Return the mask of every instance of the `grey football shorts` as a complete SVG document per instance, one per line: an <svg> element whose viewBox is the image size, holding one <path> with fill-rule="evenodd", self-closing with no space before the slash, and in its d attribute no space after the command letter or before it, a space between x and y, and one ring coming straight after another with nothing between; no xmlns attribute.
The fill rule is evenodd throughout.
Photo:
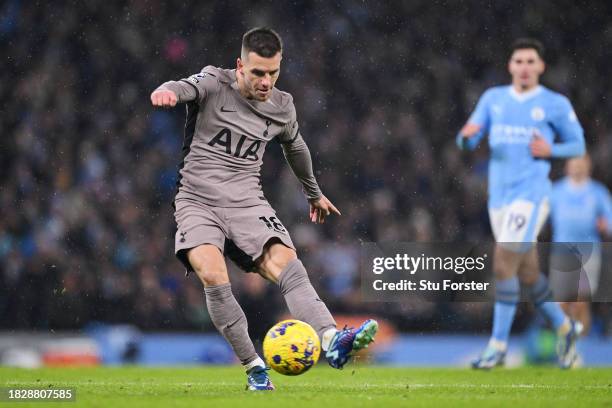
<svg viewBox="0 0 612 408"><path fill-rule="evenodd" d="M187 269L187 273L194 271L187 258L188 250L204 244L215 245L223 254L234 262L242 269L248 272L255 272L255 262L262 254L266 243L273 239L277 239L289 248L295 249L288 232L277 216L273 208L266 202L255 206L239 208L217 207L210 206L194 200L180 198L175 201L175 218L177 225L177 231L175 237L175 254Z"/></svg>

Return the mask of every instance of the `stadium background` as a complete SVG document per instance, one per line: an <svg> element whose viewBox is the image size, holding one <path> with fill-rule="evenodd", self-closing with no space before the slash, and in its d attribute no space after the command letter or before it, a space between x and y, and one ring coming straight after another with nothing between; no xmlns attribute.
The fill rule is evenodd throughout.
<svg viewBox="0 0 612 408"><path fill-rule="evenodd" d="M594 177L612 186L609 164L612 144L609 62L612 56L612 5L607 2L488 2L416 1L382 4L353 1L321 2L295 1L281 7L272 2L237 1L188 5L151 1L112 2L94 1L25 2L9 0L0 5L0 49L5 57L0 82L0 94L4 102L0 122L4 137L0 138L0 327L4 332L86 330L96 322L131 325L146 332L214 332L203 302L201 286L195 277L185 278L183 269L173 255L174 220L171 206L182 139L183 107L168 111L151 109L148 95L160 83L198 72L205 64L234 67L242 33L252 26L269 25L284 38L285 50L279 88L293 93L303 135L311 150L319 183L343 214L319 227L308 223L306 202L278 146L269 146L262 173L264 192L290 231L313 282L333 311L345 315L367 313L385 317L402 333L486 333L492 306L485 304L435 304L415 299L405 303L360 303L358 289L358 254L360 241L490 241L486 204L486 149L465 157L454 145L454 136L487 86L509 82L505 68L510 42L518 36L533 35L545 42L548 67L543 83L569 96L582 123L594 162ZM278 290L255 276L233 271L233 287L257 337L285 312ZM529 306L523 304L515 330L523 330L533 314Z"/></svg>

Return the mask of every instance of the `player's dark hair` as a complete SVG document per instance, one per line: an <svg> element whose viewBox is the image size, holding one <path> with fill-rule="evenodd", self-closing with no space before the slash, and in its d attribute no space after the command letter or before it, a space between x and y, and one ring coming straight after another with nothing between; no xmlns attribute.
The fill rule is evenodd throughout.
<svg viewBox="0 0 612 408"><path fill-rule="evenodd" d="M265 58L270 58L274 56L279 52L282 52L282 41L279 35L272 29L265 27L257 27L248 31L243 35L242 46L242 53L244 58L250 52L254 52L258 55Z"/></svg>
<svg viewBox="0 0 612 408"><path fill-rule="evenodd" d="M511 47L511 51L510 56L517 50L528 49L532 49L536 51L541 59L544 59L544 48L543 44L539 41L535 39L531 38L519 38L512 43Z"/></svg>

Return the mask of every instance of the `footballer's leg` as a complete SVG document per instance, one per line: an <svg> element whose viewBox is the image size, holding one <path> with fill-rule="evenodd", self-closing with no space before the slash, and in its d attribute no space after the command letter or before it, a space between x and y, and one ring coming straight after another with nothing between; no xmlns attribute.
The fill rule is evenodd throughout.
<svg viewBox="0 0 612 408"><path fill-rule="evenodd" d="M578 292L576 297L560 304L565 313L572 319L580 322L583 327L581 337L586 336L590 331L592 319L591 312L591 303L598 289L599 278L601 267L601 251L599 245L585 244L577 246L582 255L581 260L586 259L585 263L581 262L579 274L578 288Z"/></svg>
<svg viewBox="0 0 612 408"><path fill-rule="evenodd" d="M557 336L557 351L559 364L561 368L571 368L576 360L577 356L576 343L583 329L582 324L569 318L564 312L559 303L553 300L553 294L550 288L549 282L545 275L540 271L537 248L534 245L526 254L519 268L519 276L522 284L527 288L531 299L542 314L548 318L556 332ZM538 232L543 224L545 216L539 215L537 222ZM547 202L543 202L544 209L542 214L548 214Z"/></svg>
<svg viewBox="0 0 612 408"><path fill-rule="evenodd" d="M494 255L493 266L495 281L495 301L494 305L492 335L486 348L479 358L472 362L472 367L478 369L489 369L504 364L510 334L520 295L520 286L517 274L525 252L523 243L527 242L531 245L529 234L534 228L532 220L533 214L536 210L534 203L524 200L517 200L501 207L489 209L490 220L492 229L497 242Z"/></svg>
<svg viewBox="0 0 612 408"><path fill-rule="evenodd" d="M491 368L496 365L503 364L510 332L520 295L520 287L519 278L522 283L536 287L540 290L548 289L548 285L540 286L536 284L540 276L536 249L534 243L549 213L548 199L544 197L531 200L521 198L511 202L498 210L490 209L491 224L497 242L493 267L496 280L496 300L494 309L493 333L487 348L481 357L472 364L474 368ZM550 302L545 304L540 301L545 312L558 326L565 318L558 306Z"/></svg>
<svg viewBox="0 0 612 408"><path fill-rule="evenodd" d="M263 253L256 261L258 273L268 280L278 285L285 300L290 313L296 319L304 321L312 326L318 334L322 341L322 346L325 351L327 345L336 331L336 323L325 304L318 296L309 279L305 268L297 256L295 250L284 245L277 239L273 238L266 243Z"/></svg>
<svg viewBox="0 0 612 408"><path fill-rule="evenodd" d="M202 245L190 250L187 254L189 262L204 285L205 294L207 307L213 323L217 329L226 339L245 368L247 375L247 390L273 390L274 388L267 374L263 360L258 356L248 332L248 324L244 312L233 295L224 257L219 248L213 245Z"/></svg>
<svg viewBox="0 0 612 408"><path fill-rule="evenodd" d="M571 244L580 254L580 261L577 266L580 268L578 281L577 285L573 282L575 287L578 286L578 292L576 297L561 303L561 306L565 313L572 319L580 322L584 326L580 337L583 337L589 333L592 321L591 310L591 303L597 293L601 269L601 245L589 243L587 244ZM556 296L557 286L554 288Z"/></svg>
<svg viewBox="0 0 612 408"><path fill-rule="evenodd" d="M225 261L221 250L224 246L225 238L224 225L213 209L192 201L177 200L175 216L178 226L176 235L175 250L177 256L185 266L188 272L195 272L204 286L205 300L212 321L215 326L228 342L247 371L248 379L248 388L254 390L274 389L267 377L263 360L258 356L248 333L248 327L245 314L233 295Z"/></svg>
<svg viewBox="0 0 612 408"><path fill-rule="evenodd" d="M335 321L324 303L317 294L310 281L306 270L293 249L288 247L277 241L273 240L267 244L263 254L258 260L259 271L262 276L278 284L285 299L290 312L294 317L311 325L317 332L321 340L321 345L330 365L335 368L341 368L348 362L355 352L367 347L373 340L379 326L376 321L369 319L358 328L346 328L342 330L337 330Z"/></svg>
<svg viewBox="0 0 612 408"><path fill-rule="evenodd" d="M591 326L592 319L590 310L591 304L587 301L580 301L576 302L560 302L561 307L566 314L568 316L572 319L581 323L583 327L583 329L580 335L585 336L589 333Z"/></svg>
<svg viewBox="0 0 612 408"><path fill-rule="evenodd" d="M528 255L524 263L521 268L521 277L523 282L527 287L529 291L531 299L539 310L548 318L556 332L557 336L557 349L558 361L561 368L567 369L573 366L577 358L576 344L583 330L582 324L569 318L562 309L561 305L553 300L553 294L550 288L548 280L544 274L540 273L537 255L537 250L534 248Z"/></svg>
<svg viewBox="0 0 612 408"><path fill-rule="evenodd" d="M231 225L230 238L237 247L255 261L254 268L244 267L244 261L238 264L247 271L254 271L271 281L278 284L290 312L294 317L311 325L317 332L321 340L321 345L332 366L340 368L349 360L354 351L364 348L372 341L378 327L376 321L370 320L357 329L337 330L335 321L323 301L319 298L308 277L307 271L297 256L294 246L286 229L277 217L275 211L267 203L254 207L227 210Z"/></svg>
<svg viewBox="0 0 612 408"><path fill-rule="evenodd" d="M492 334L487 346L484 351L477 359L472 362L472 367L476 369L490 369L504 364L507 347L511 329L520 295L520 287L516 272L522 255L512 251L497 243L495 249L493 267L495 278L495 301L494 305Z"/></svg>
<svg viewBox="0 0 612 408"><path fill-rule="evenodd" d="M548 280L544 274L540 273L537 250L534 246L527 254L520 268L519 273L521 281L529 291L531 299L539 310L548 318L555 329L566 331L570 324L569 320L558 303L553 301L553 295Z"/></svg>

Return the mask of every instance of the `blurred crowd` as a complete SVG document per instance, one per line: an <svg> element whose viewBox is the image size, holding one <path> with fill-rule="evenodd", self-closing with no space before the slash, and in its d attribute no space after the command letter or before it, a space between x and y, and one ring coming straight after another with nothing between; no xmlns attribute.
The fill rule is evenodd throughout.
<svg viewBox="0 0 612 408"><path fill-rule="evenodd" d="M593 159L595 177L612 186L609 163L612 152L612 97L608 63L612 58L612 2L520 2L505 0L488 3L421 0L408 2L316 1L240 1L183 3L140 0L124 2L91 0L42 2L7 0L0 7L0 47L4 61L0 76L0 93L2 100L0 151L0 328L75 329L94 321L133 323L143 329L211 330L201 286L194 275L185 279L183 268L173 255L174 225L172 204L180 155L185 109L157 110L151 108L148 94L160 83L194 74L207 64L234 68L244 30L263 24L279 31L286 45L278 87L294 95L302 133L310 148L321 187L343 214L319 226L308 223L307 203L277 144L268 146L261 180L267 197L289 229L313 282L334 311L341 313L366 312L386 316L405 331L486 329L491 304L438 304L414 300L404 303L361 303L359 293L359 244L364 241L490 241L486 204L486 148L465 156L455 146L454 137L485 88L509 81L505 68L510 42L519 36L534 35L545 44L548 67L543 83L569 96L583 125ZM246 275L232 268L233 287L257 331L275 321L284 310L277 288L253 274ZM555 163L553 174L558 178L563 165Z"/></svg>

